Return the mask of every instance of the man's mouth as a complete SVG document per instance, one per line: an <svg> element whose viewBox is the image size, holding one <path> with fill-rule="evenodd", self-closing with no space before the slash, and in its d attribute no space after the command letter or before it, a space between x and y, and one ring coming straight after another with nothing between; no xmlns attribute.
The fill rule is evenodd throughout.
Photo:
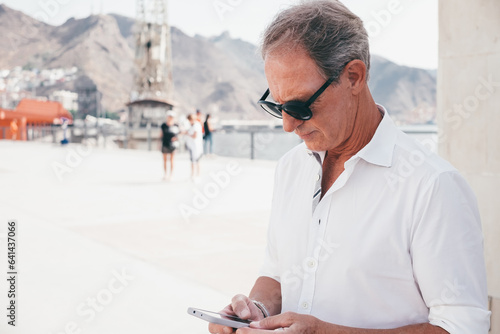
<svg viewBox="0 0 500 334"><path fill-rule="evenodd" d="M306 140L310 139L310 138L314 132L315 131L310 131L312 132L304 133L300 133L296 132L296 133L301 139L305 141Z"/></svg>

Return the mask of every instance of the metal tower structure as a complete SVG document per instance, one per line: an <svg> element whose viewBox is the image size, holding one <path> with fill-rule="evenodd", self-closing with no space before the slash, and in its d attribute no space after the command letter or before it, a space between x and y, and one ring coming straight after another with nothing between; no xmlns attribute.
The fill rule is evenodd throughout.
<svg viewBox="0 0 500 334"><path fill-rule="evenodd" d="M167 17L167 0L137 0L137 18L135 30L136 46L135 60L136 64L135 90L136 100L156 99L157 100L171 100L173 95L172 62L171 33Z"/></svg>

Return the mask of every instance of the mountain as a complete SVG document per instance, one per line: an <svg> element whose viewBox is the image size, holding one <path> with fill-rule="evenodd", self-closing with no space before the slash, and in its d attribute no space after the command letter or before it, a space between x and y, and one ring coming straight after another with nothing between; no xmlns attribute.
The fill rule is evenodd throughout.
<svg viewBox="0 0 500 334"><path fill-rule="evenodd" d="M125 39L121 38L120 31L115 19L109 16L92 16L79 20L71 19L53 31L51 40L57 41L60 47L52 53L52 57L44 65L50 68L76 66L91 78L103 94L103 104L110 109L121 109L128 98L133 76L134 65L132 61L134 54Z"/></svg>
<svg viewBox="0 0 500 334"><path fill-rule="evenodd" d="M13 10L0 3L0 42L2 46L0 55L0 68L6 69L15 65L24 64L30 60L36 53L40 59L47 56L51 52L46 47L49 36L53 29L53 27L38 21L20 12Z"/></svg>
<svg viewBox="0 0 500 334"><path fill-rule="evenodd" d="M80 75L89 77L103 94L104 109L112 111L123 109L128 100L133 87L134 63L134 20L120 15L95 15L82 19L70 19L61 26L50 26L0 4L0 43L6 47L0 49L0 69L9 69L19 65L37 68L78 67ZM262 61L256 46L239 39L233 39L227 32L215 37L189 36L172 26L172 55L173 59L174 97L179 111L188 112L197 109L218 114L218 118L262 118L267 117L255 104L267 87ZM411 112L423 107L436 108L436 80L429 71L401 66L373 55L370 86L376 101L384 105L396 119L411 119ZM37 89L38 94L47 94L56 89L74 89L74 81Z"/></svg>
<svg viewBox="0 0 500 334"><path fill-rule="evenodd" d="M117 15L96 15L81 19L70 19L61 26L54 27L37 21L4 5L0 5L0 42L10 47L0 49L0 68L8 69L18 66L28 66L34 68L78 67L82 76L88 76L103 94L103 105L106 110L116 110L123 109L133 88L134 63L133 38L133 19ZM238 59L232 54L222 52L215 42L201 36L191 37L174 27L172 29L174 93L174 101L178 102L180 111L189 112L200 109L206 112L220 112L223 117L245 118L266 117L254 104L267 84L262 69L255 73L245 62ZM67 82L37 89L37 93L48 95L55 89L74 89L74 82ZM238 40L233 41L247 49L255 48L251 44ZM227 40L220 39L218 43L228 43L232 41L227 35ZM255 56L254 66L259 62Z"/></svg>
<svg viewBox="0 0 500 334"><path fill-rule="evenodd" d="M0 68L9 69L18 66L25 66L42 69L47 68L68 68L74 66L78 67L81 75L88 75L94 82L103 94L103 104L107 110L115 110L122 109L128 97L133 75L133 51L121 34L115 19L109 16L91 16L84 19L70 19L62 25L57 27L51 26L35 20L20 12L11 9L4 5L0 5L0 43L6 47L0 49ZM54 89L73 89L73 82L54 86ZM50 94L50 88L43 88L37 92Z"/></svg>
<svg viewBox="0 0 500 334"><path fill-rule="evenodd" d="M418 117L418 115L411 115L411 111L415 113L425 111L435 116L436 101L436 77L432 75L432 72L426 70L398 65L388 60L378 56L371 56L371 76L369 82L369 87L376 102L381 104L387 108L391 115L402 121L411 122L412 117ZM420 122L428 121L428 119L421 119Z"/></svg>

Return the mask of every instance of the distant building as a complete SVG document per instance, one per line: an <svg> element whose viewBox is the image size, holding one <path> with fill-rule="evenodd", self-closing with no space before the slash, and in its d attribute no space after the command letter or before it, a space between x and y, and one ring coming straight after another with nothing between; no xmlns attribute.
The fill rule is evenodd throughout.
<svg viewBox="0 0 500 334"><path fill-rule="evenodd" d="M60 102L43 100L29 99L22 99L14 110L0 109L0 139L13 139L13 138L10 128L11 122L16 122L19 130L19 135L14 139L19 140L27 140L27 127L57 125L61 125L64 119L68 120L70 125L73 121L73 116L64 108Z"/></svg>
<svg viewBox="0 0 500 334"><path fill-rule="evenodd" d="M146 100L138 100L127 104L128 108L128 114L127 118L131 129L145 128L149 125L156 127L158 127L165 121L167 112L173 109L173 103L164 100L154 99L148 99Z"/></svg>
<svg viewBox="0 0 500 334"><path fill-rule="evenodd" d="M73 117L63 106L60 102L54 101L27 99L22 99L14 111L17 117L26 119L26 124L62 124L62 119L66 117L72 124Z"/></svg>
<svg viewBox="0 0 500 334"><path fill-rule="evenodd" d="M57 90L59 91L55 91L51 94L49 99L53 101L57 101L61 103L64 108L70 111L78 111L78 94L74 92L63 90Z"/></svg>
<svg viewBox="0 0 500 334"><path fill-rule="evenodd" d="M76 92L78 95L78 109L77 118L82 119L86 118L88 115L96 117L102 117L101 112L101 104L102 94L98 90L93 80L86 76L82 76L77 79L75 84Z"/></svg>

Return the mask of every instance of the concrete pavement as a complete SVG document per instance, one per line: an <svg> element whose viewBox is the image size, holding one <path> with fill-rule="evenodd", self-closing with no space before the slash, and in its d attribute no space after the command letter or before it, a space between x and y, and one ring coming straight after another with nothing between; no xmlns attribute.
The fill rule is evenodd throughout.
<svg viewBox="0 0 500 334"><path fill-rule="evenodd" d="M99 334L118 333L206 333L207 324L186 314L187 306L216 310L226 305L235 293L248 293L256 276L263 255L271 200L275 162L221 158L205 158L201 161L202 177L196 184L189 179L190 165L186 155L177 156L174 178L168 182L162 180L161 153L90 148L74 145L63 147L50 144L0 141L0 271L7 277L7 249L5 236L9 219L17 220L17 248L16 327L7 326L8 285L6 279L0 280L0 307L6 315L0 315L0 333L46 334L65 333Z"/></svg>

